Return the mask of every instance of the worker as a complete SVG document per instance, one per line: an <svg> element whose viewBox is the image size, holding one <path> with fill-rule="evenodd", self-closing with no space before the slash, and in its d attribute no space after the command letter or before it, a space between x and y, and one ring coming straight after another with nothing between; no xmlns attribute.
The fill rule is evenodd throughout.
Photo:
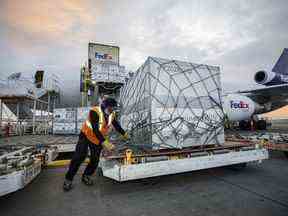
<svg viewBox="0 0 288 216"><path fill-rule="evenodd" d="M87 185L93 185L93 181L91 177L95 171L98 165L99 159L101 153L102 147L110 151L114 149L114 145L109 142L108 134L111 130L113 126L116 131L120 133L123 139L128 139L128 134L122 128L116 119L114 109L117 105L116 100L108 97L102 100L100 106L96 106L91 109L88 116L87 120L83 123L76 148L74 154L70 163L68 172L66 173L64 182L63 187L64 191L69 191L72 187L72 181L80 166L87 156L88 146L90 150L90 160L82 176L82 182Z"/></svg>

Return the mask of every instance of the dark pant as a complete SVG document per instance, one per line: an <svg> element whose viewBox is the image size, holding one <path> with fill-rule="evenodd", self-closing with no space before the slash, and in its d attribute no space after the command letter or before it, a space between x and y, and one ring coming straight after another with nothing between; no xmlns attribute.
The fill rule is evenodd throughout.
<svg viewBox="0 0 288 216"><path fill-rule="evenodd" d="M72 159L70 163L69 169L65 176L68 180L72 181L79 168L81 164L85 159L87 155L88 151L88 146L90 150L90 161L87 166L83 174L86 175L92 175L96 169L97 168L101 152L102 146L100 145L93 144L93 143L89 141L83 133L80 133L78 142L76 146L76 150L75 151Z"/></svg>

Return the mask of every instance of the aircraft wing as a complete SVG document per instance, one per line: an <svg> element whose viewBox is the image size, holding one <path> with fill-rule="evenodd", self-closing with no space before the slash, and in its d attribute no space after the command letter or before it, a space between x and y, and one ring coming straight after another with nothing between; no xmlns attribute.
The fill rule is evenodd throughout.
<svg viewBox="0 0 288 216"><path fill-rule="evenodd" d="M257 89L242 91L240 91L237 93L244 94L250 98L254 101L261 105L263 104L270 103L274 108L281 107L288 104L288 84L284 84L280 85L276 85L268 87Z"/></svg>

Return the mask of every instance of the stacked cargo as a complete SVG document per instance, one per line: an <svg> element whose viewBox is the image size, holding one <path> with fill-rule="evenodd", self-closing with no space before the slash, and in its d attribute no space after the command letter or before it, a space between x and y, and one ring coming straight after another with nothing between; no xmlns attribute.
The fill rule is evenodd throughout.
<svg viewBox="0 0 288 216"><path fill-rule="evenodd" d="M76 109L74 108L63 108L59 109L54 109L53 120L53 134L75 134L76 124Z"/></svg>
<svg viewBox="0 0 288 216"><path fill-rule="evenodd" d="M35 178L41 171L41 159L38 159L35 153L35 149L31 147L24 147L6 146L0 148L0 196L7 195L5 194L11 193L23 188Z"/></svg>
<svg viewBox="0 0 288 216"><path fill-rule="evenodd" d="M121 91L121 103L123 107L122 112L121 122L125 129L129 130L132 138L132 143L142 148L147 149L180 148L188 147L197 145L220 144L224 143L223 113L222 108L222 100L219 67L165 59L159 58L149 57L143 65L138 69L133 78L128 81Z"/></svg>
<svg viewBox="0 0 288 216"><path fill-rule="evenodd" d="M82 126L84 122L87 118L90 107L81 107L77 108L64 108L54 109L53 133L54 134L79 134Z"/></svg>
<svg viewBox="0 0 288 216"><path fill-rule="evenodd" d="M79 134L82 126L84 122L87 118L90 108L91 107L81 107L77 108L77 126L76 133Z"/></svg>
<svg viewBox="0 0 288 216"><path fill-rule="evenodd" d="M120 48L116 46L113 46L95 43L89 43L88 48L89 69L91 72L91 79L96 82L120 83L124 84L125 82L125 77L127 77L127 73L124 66L119 65L119 56Z"/></svg>
<svg viewBox="0 0 288 216"><path fill-rule="evenodd" d="M124 83L125 81L125 77L127 77L127 74L124 66L119 66L118 64L106 63L100 63L92 65L92 76L91 74L92 80L94 80L97 82L105 82Z"/></svg>
<svg viewBox="0 0 288 216"><path fill-rule="evenodd" d="M235 165L243 168L247 162L258 161L268 158L268 151L257 144L251 143L224 143L224 116L222 108L222 100L219 67L165 59L149 57L128 82L121 91L122 114L121 119L122 126L129 130L130 140L117 146L117 154L105 156L101 164L103 175L121 182L131 180L173 174L222 166Z"/></svg>

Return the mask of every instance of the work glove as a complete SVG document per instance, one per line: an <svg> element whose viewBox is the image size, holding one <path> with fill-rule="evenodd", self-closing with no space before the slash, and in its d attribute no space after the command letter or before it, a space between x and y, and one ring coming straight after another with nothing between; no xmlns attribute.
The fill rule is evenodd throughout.
<svg viewBox="0 0 288 216"><path fill-rule="evenodd" d="M106 150L111 151L115 149L115 147L112 143L111 144L107 138L102 144L102 145Z"/></svg>
<svg viewBox="0 0 288 216"><path fill-rule="evenodd" d="M129 138L129 136L127 132L125 132L125 134L121 136L123 140L128 140Z"/></svg>

